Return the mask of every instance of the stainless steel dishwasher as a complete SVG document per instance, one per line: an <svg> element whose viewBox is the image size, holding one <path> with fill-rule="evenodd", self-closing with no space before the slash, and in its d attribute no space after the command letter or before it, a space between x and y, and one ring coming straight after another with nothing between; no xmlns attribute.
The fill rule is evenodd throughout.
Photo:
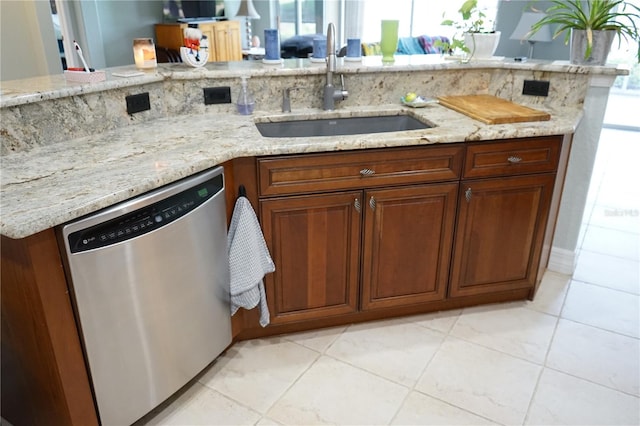
<svg viewBox="0 0 640 426"><path fill-rule="evenodd" d="M218 167L137 197L61 227L66 254L66 267L72 283L72 296L91 378L95 400L102 425L127 425L133 423L178 390L214 360L231 342L226 214L222 168Z"/></svg>

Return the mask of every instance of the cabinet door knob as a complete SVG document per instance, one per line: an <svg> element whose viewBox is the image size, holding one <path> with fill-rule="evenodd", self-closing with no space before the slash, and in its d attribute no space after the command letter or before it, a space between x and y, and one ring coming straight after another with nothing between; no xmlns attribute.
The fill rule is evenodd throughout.
<svg viewBox="0 0 640 426"><path fill-rule="evenodd" d="M509 156L507 160L508 160L509 163L518 163L522 161L522 158L517 156Z"/></svg>
<svg viewBox="0 0 640 426"><path fill-rule="evenodd" d="M472 192L471 188L468 188L465 192L465 198L467 202L471 202Z"/></svg>
<svg viewBox="0 0 640 426"><path fill-rule="evenodd" d="M360 213L361 211L361 204L359 198L356 198L354 202L354 206L357 212Z"/></svg>
<svg viewBox="0 0 640 426"><path fill-rule="evenodd" d="M375 211L376 207L376 201L374 197L372 195L369 201L370 208Z"/></svg>
<svg viewBox="0 0 640 426"><path fill-rule="evenodd" d="M360 171L360 175L363 176L370 176L376 173L374 172L376 171L366 168L361 170Z"/></svg>

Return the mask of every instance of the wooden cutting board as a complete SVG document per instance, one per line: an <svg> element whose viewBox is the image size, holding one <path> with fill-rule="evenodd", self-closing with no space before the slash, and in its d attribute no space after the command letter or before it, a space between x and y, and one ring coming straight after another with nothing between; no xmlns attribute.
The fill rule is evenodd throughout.
<svg viewBox="0 0 640 426"><path fill-rule="evenodd" d="M467 95L465 96L446 96L438 97L440 104L466 115L474 119L490 124L516 123L534 121L545 121L550 120L550 114L545 112L514 103L491 95Z"/></svg>

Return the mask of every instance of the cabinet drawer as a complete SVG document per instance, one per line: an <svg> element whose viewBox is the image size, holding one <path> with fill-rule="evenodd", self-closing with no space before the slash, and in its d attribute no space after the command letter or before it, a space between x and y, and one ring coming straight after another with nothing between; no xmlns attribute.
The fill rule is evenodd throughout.
<svg viewBox="0 0 640 426"><path fill-rule="evenodd" d="M524 174L556 171L562 142L562 136L552 136L527 139L520 141L484 143L472 144L467 147L463 174L464 178L469 178Z"/></svg>
<svg viewBox="0 0 640 426"><path fill-rule="evenodd" d="M258 158L259 187L261 196L266 196L296 193L308 193L368 187L438 181L455 180L459 178L462 164L463 147L459 145L397 149L389 149L370 151L344 152Z"/></svg>

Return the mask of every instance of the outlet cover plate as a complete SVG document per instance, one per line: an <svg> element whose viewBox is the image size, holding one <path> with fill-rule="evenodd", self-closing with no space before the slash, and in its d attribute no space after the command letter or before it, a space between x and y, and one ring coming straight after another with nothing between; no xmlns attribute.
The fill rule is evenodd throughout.
<svg viewBox="0 0 640 426"><path fill-rule="evenodd" d="M150 101L148 92L144 92L139 94L131 95L125 97L127 109L127 113L131 115L132 114L148 110L150 110Z"/></svg>
<svg viewBox="0 0 640 426"><path fill-rule="evenodd" d="M543 96L548 96L550 83L549 81L539 80L524 80L522 95Z"/></svg>
<svg viewBox="0 0 640 426"><path fill-rule="evenodd" d="M230 87L226 86L221 87L209 87L203 89L204 93L204 105L217 104L222 104L231 103L231 98Z"/></svg>

